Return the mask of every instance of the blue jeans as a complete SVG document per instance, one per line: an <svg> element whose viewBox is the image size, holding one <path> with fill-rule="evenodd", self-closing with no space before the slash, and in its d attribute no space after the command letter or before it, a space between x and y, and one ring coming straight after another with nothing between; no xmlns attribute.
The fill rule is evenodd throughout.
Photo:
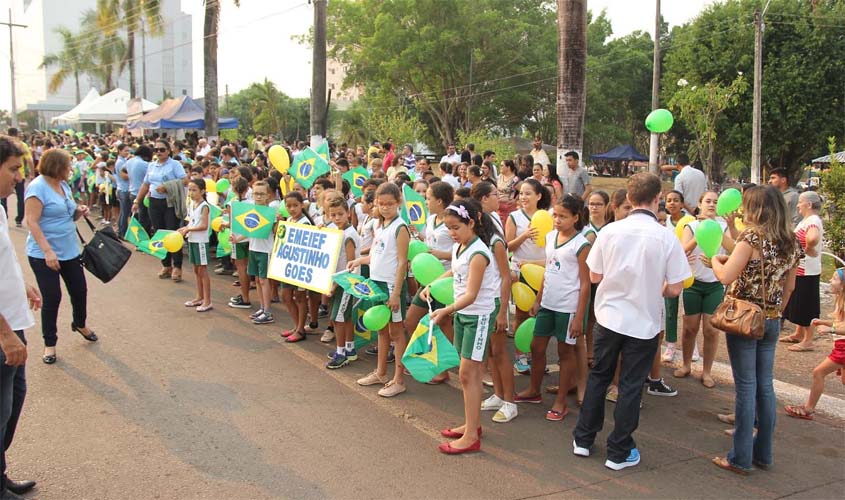
<svg viewBox="0 0 845 500"><path fill-rule="evenodd" d="M118 198L120 210L118 224L118 235L122 238L124 237L128 227L128 219L130 216L130 212L133 198L130 198L130 193L127 191L118 191Z"/></svg>
<svg viewBox="0 0 845 500"><path fill-rule="evenodd" d="M0 435L3 439L3 446L0 458L0 494L5 490L6 459L5 454L12 442L25 398L27 390L25 372L25 366L10 367L5 364L5 356L0 350ZM26 344L23 331L16 331L17 336Z"/></svg>
<svg viewBox="0 0 845 500"><path fill-rule="evenodd" d="M727 346L736 390L735 413L735 432L733 438L733 447L727 457L731 464L742 469L752 469L752 463L763 465L773 465L773 438L776 416L776 399L773 386L773 368L776 346L781 327L780 319L770 319L765 321L764 336L760 341L727 334ZM756 438L752 435L756 417L758 431Z"/></svg>

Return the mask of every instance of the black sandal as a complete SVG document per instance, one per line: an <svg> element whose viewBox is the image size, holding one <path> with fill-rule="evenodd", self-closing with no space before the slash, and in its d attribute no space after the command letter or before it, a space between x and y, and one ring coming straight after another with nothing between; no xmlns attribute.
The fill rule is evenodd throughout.
<svg viewBox="0 0 845 500"><path fill-rule="evenodd" d="M96 342L98 339L97 335L92 331L87 335L84 334L81 328L76 326L72 324L72 331L79 333L85 340L92 342Z"/></svg>
<svg viewBox="0 0 845 500"><path fill-rule="evenodd" d="M52 364L56 363L57 359L57 357L55 353L51 355L43 355L42 358L43 363L48 364Z"/></svg>

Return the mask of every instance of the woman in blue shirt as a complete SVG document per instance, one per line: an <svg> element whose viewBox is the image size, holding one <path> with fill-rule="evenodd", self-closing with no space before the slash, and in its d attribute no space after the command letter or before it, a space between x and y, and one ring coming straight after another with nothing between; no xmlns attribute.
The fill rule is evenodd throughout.
<svg viewBox="0 0 845 500"><path fill-rule="evenodd" d="M177 230L180 226L181 221L177 218L175 207L169 207L167 201L167 189L165 184L170 181L186 178L185 171L181 163L172 158L170 146L167 142L159 140L155 144L156 159L150 162L143 183L133 204L133 214L149 193L149 213L153 233L159 229L170 230ZM161 261L163 266L158 276L162 279L172 278L173 281L178 282L182 280L182 250L169 254Z"/></svg>
<svg viewBox="0 0 845 500"><path fill-rule="evenodd" d="M26 252L42 296L41 324L45 347L42 359L45 364L52 364L56 362L57 318L61 299L60 276L71 299L73 314L71 329L79 333L87 340L93 342L99 340L94 332L86 326L87 312L87 285L80 257L81 253L77 237L75 220L88 214L89 208L84 205L77 205L67 182L72 160L68 152L61 149L50 149L42 157L39 164L40 175L31 182L25 193L25 215L29 232L26 243Z"/></svg>

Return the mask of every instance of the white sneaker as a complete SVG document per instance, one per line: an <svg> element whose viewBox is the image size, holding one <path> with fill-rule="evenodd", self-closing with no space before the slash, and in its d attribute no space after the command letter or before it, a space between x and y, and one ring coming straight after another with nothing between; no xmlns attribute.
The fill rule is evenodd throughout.
<svg viewBox="0 0 845 500"><path fill-rule="evenodd" d="M573 447L573 454L577 456L585 457L589 457L590 456L590 452L589 448L579 447L573 439L572 445Z"/></svg>
<svg viewBox="0 0 845 500"><path fill-rule="evenodd" d="M674 342L670 343L667 343L666 347L662 355L662 362L672 362L674 358L676 349L675 343Z"/></svg>
<svg viewBox="0 0 845 500"><path fill-rule="evenodd" d="M326 329L320 339L320 341L324 343L328 343L334 341L335 339L335 334L334 330Z"/></svg>
<svg viewBox="0 0 845 500"><path fill-rule="evenodd" d="M691 360L692 362L696 362L700 360L701 358L697 345L697 343L694 348L694 352L693 352Z"/></svg>
<svg viewBox="0 0 845 500"><path fill-rule="evenodd" d="M494 394L483 401L481 405L481 411L497 411L502 407L505 402L500 398Z"/></svg>
<svg viewBox="0 0 845 500"><path fill-rule="evenodd" d="M492 418L493 421L497 423L506 423L512 420L518 416L518 409L516 403L503 402L501 407Z"/></svg>

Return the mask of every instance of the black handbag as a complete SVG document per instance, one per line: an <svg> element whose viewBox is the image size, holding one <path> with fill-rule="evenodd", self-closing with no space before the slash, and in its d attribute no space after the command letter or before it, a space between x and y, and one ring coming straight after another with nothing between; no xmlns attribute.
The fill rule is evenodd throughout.
<svg viewBox="0 0 845 500"><path fill-rule="evenodd" d="M77 228L77 234L83 245L83 251L81 255L82 265L92 274L105 284L111 281L125 265L133 253L121 243L118 236L110 226L97 230L91 221L85 216L85 220L93 232L93 236L87 244Z"/></svg>

